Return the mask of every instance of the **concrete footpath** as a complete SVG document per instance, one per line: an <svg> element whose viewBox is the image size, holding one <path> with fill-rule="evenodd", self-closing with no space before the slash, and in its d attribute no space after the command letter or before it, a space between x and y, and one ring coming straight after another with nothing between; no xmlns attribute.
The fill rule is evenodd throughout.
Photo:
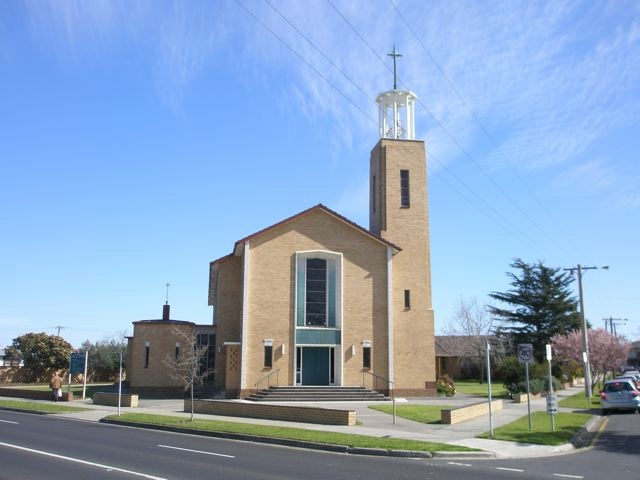
<svg viewBox="0 0 640 480"><path fill-rule="evenodd" d="M199 414L195 414L196 418L289 427L391 438L407 439L452 444L480 449L485 451L479 455L464 453L448 452L436 455L440 457L483 456L493 458L513 458L546 456L571 452L577 448L573 443L557 446L545 446L475 438L478 435L489 431L489 416L485 415L453 425L435 424L424 424L397 417L394 425L390 415L367 408L372 402L305 402L298 405L354 410L359 424L355 426L336 426L277 421L238 417L229 417ZM149 413L166 415L189 416L183 409L183 401L178 399L165 400L149 399L139 399L139 407L133 408L123 407L119 410L123 413ZM117 407L93 405L89 399L84 403L80 400L70 402L69 405L86 407L87 411L71 413L57 414L61 417L89 421L98 421L103 417L117 413ZM421 405L445 405L453 407L481 402L484 398L465 395L457 395L453 397L414 398L396 399L397 405L405 403ZM527 403L517 404L509 400L503 400L503 409L494 411L492 417L493 427L497 428L527 415ZM531 401L531 411L546 411L546 400L542 398ZM588 431L595 432L600 426L603 417L595 415L588 425ZM579 388L571 388L557 392L559 399L583 391ZM582 431L580 437L590 436L587 432ZM559 411L572 411L559 407ZM290 405L297 405L297 403L280 403Z"/></svg>

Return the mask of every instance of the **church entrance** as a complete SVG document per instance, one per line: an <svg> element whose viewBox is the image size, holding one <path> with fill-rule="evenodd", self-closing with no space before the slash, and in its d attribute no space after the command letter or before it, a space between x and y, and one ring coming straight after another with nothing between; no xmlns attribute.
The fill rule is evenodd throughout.
<svg viewBox="0 0 640 480"><path fill-rule="evenodd" d="M335 370L334 351L334 347L297 347L296 357L297 363L297 385L308 386L326 386L334 384L334 374Z"/></svg>

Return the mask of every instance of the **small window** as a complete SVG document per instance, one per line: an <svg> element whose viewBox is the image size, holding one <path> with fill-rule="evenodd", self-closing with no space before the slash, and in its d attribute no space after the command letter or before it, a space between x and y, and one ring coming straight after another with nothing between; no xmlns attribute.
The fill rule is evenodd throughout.
<svg viewBox="0 0 640 480"><path fill-rule="evenodd" d="M180 343L178 342L176 342L175 351L175 363L177 364L179 360L180 347Z"/></svg>
<svg viewBox="0 0 640 480"><path fill-rule="evenodd" d="M401 192L401 207L406 208L410 207L410 198L409 175L409 170L401 170L400 173L401 186L400 184Z"/></svg>
<svg viewBox="0 0 640 480"><path fill-rule="evenodd" d="M150 346L147 341L147 343L145 345L144 364L144 368L148 368L149 366L150 350Z"/></svg>
<svg viewBox="0 0 640 480"><path fill-rule="evenodd" d="M273 346L271 345L265 345L264 348L264 368L272 368L273 360Z"/></svg>
<svg viewBox="0 0 640 480"><path fill-rule="evenodd" d="M371 347L372 346L364 344L362 349L363 363L363 369L370 369L371 367Z"/></svg>
<svg viewBox="0 0 640 480"><path fill-rule="evenodd" d="M409 310L411 307L410 290L404 290L404 306L405 310Z"/></svg>

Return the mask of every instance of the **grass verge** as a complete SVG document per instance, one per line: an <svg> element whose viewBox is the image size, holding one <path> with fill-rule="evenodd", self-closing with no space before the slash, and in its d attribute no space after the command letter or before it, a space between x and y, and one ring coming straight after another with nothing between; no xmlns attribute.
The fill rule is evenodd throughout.
<svg viewBox="0 0 640 480"><path fill-rule="evenodd" d="M4 408L25 410L43 413L68 413L85 411L88 409L64 405L57 403L43 403L23 401L5 400L0 400L0 408Z"/></svg>
<svg viewBox="0 0 640 480"><path fill-rule="evenodd" d="M565 398L559 401L558 405L561 407L577 409L596 409L600 408L600 400L599 395L600 393L598 389L594 389L593 395L590 402L586 397L584 392L580 392Z"/></svg>
<svg viewBox="0 0 640 480"><path fill-rule="evenodd" d="M455 383L456 391L457 393L474 395L488 397L488 387L486 382L481 384L476 380L457 380ZM507 398L507 391L504 385L501 383L491 382L492 390L492 397L499 398Z"/></svg>
<svg viewBox="0 0 640 480"><path fill-rule="evenodd" d="M591 414L577 413L569 413L561 412L555 415L555 432L551 432L551 422L550 417L546 412L538 411L532 413L532 430L529 432L528 423L528 417L524 416L517 420L511 423L495 429L493 439L524 443L528 443L553 446L561 445L569 442L575 433L591 418ZM478 438L491 438L488 431L478 436Z"/></svg>
<svg viewBox="0 0 640 480"><path fill-rule="evenodd" d="M199 419L191 421L187 418L181 417L133 413L127 413L119 416L113 415L106 418L115 421L123 421L149 425L154 425L197 430L208 432L232 433L264 437L311 442L334 445L344 445L352 447L373 448L392 450L435 451L476 451L478 450L459 446L439 443L389 438L383 438L360 435L293 428Z"/></svg>
<svg viewBox="0 0 640 480"><path fill-rule="evenodd" d="M422 405L402 404L400 405L396 405L396 414L397 416L421 423L430 424L440 423L441 417L441 409L447 409L452 407L445 405ZM390 414L393 414L393 405L386 404L384 405L371 405L367 408Z"/></svg>

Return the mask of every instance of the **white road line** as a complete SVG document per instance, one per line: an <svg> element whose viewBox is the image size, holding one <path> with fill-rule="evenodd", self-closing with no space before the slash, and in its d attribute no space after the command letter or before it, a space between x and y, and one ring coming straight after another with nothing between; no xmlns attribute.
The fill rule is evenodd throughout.
<svg viewBox="0 0 640 480"><path fill-rule="evenodd" d="M501 467L496 467L497 470L509 471L514 472L524 472L524 470L520 469L511 468Z"/></svg>
<svg viewBox="0 0 640 480"><path fill-rule="evenodd" d="M178 450L209 455L230 458L236 458L236 457L232 455L228 455L211 452L196 450L178 447L165 445L157 445L158 447Z"/></svg>
<svg viewBox="0 0 640 480"><path fill-rule="evenodd" d="M14 424L18 424L20 423L15 421L1 420L0 418L0 422L5 423Z"/></svg>
<svg viewBox="0 0 640 480"><path fill-rule="evenodd" d="M585 478L582 476L565 474L560 474L554 473L553 476L561 477L564 478L581 479Z"/></svg>
<svg viewBox="0 0 640 480"><path fill-rule="evenodd" d="M468 464L456 462L447 462L448 464L453 465L460 466L471 467L472 465L473 464Z"/></svg>
<svg viewBox="0 0 640 480"><path fill-rule="evenodd" d="M3 446L29 452L64 460L104 469L108 471L116 471L137 476L139 476L153 480L168 480L164 478L133 471L111 466L83 460L34 449L23 447L2 442L0 442L0 446Z"/></svg>

